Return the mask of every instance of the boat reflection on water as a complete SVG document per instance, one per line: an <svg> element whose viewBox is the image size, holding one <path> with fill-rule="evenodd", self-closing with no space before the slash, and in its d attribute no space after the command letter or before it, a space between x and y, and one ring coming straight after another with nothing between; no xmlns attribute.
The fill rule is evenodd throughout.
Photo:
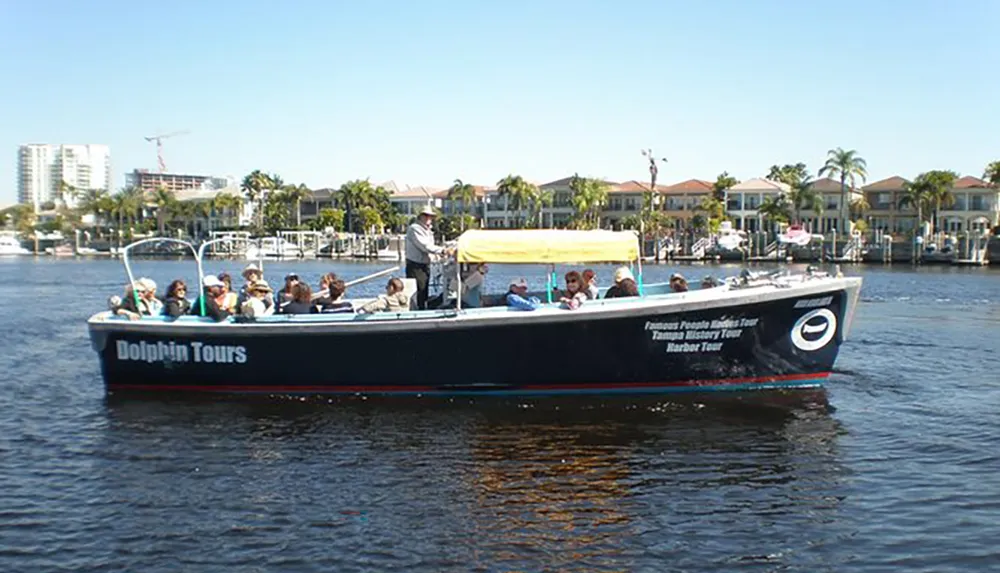
<svg viewBox="0 0 1000 573"><path fill-rule="evenodd" d="M377 527L387 561L410 554L454 555L455 564L529 570L586 566L591 570L630 570L652 565L669 555L674 565L753 560L763 555L771 562L789 550L842 534L837 519L842 475L837 442L841 431L828 406L824 390L648 401L555 399L521 402L505 400L356 400L220 401L108 399L107 439L122 447L162 448L183 468L199 467L199 479L188 486L193 502L203 507L247 505L254 527L290 527L297 520L342 527L346 515L363 515L367 527ZM296 544L326 546L328 551L362 551L371 544L371 531L337 529L337 536L309 529L296 532ZM126 490L157 477L133 463L144 479L137 482L117 468L110 479ZM190 475L179 475L169 487L182 490ZM239 512L228 511L228 519L238 521ZM230 486L203 487L207 482Z"/></svg>

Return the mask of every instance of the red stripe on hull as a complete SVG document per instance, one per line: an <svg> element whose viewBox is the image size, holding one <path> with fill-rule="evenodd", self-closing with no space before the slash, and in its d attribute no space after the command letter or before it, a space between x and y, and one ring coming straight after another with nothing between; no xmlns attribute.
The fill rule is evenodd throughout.
<svg viewBox="0 0 1000 573"><path fill-rule="evenodd" d="M133 384L108 384L109 390L178 391L232 393L267 393L280 394L303 393L368 393L477 392L487 393L491 391L517 392L574 391L614 390L619 391L632 389L639 390L660 387L666 388L760 384L825 379L831 372L817 372L819 373L703 380L691 380L676 382L604 383L493 386L478 387L474 385L450 387L396 385L372 386L337 386L333 385L313 386L286 386L208 385L155 385Z"/></svg>

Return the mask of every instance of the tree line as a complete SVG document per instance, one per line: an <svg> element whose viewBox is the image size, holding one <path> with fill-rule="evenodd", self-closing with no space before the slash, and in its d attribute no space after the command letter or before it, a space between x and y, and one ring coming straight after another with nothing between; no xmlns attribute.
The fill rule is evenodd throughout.
<svg viewBox="0 0 1000 573"><path fill-rule="evenodd" d="M390 191L363 178L346 182L331 194L331 207L322 209L303 226L301 203L314 200L314 192L304 184L286 183L280 175L255 169L241 180L240 193L220 192L209 200L179 201L173 192L162 188L147 192L129 186L112 193L96 189L77 189L63 182L59 188L59 197L47 209L50 215L41 222L31 205L17 205L2 212L4 224L27 236L39 231L70 231L83 227L83 216L93 215L98 236L114 227L120 239L129 240L136 233L196 232L197 221L213 216L223 221L221 228L249 230L259 235L283 229L329 229L359 233L400 232L408 222L409 216L398 212L390 201ZM823 197L812 188L815 181L805 163L798 163L771 166L764 178L786 184L790 191L765 199L757 210L763 217L780 223L800 222L802 212L824 213ZM816 172L817 177L828 177L840 181L839 229L847 229L850 221L858 230L865 230L864 213L871 208L863 196L849 202L849 190L867 181L867 163L856 151L839 148L829 150L825 163ZM496 198L504 200L514 227L544 227L544 208L554 206L554 191L541 189L518 175L510 174L496 183ZM914 206L919 221L935 221L940 210L954 204L953 186L959 176L951 170L933 170L922 173L906 184L898 207ZM568 204L573 212L566 226L576 229L594 229L602 227L602 217L609 203L610 184L602 180L574 175L569 182ZM475 186L456 179L445 195L458 208L455 214L441 214L437 226L439 236L448 239L483 224L483 218L475 215L480 195ZM740 182L725 171L715 179L711 194L698 205L690 226L716 233L722 221L728 220L727 191ZM618 221L620 228L642 230L652 236L674 227L675 222L665 214L665 204L656 204L660 194L644 186L639 211ZM982 177L991 185L1000 188L1000 160L987 164ZM249 201L252 215L248 225L240 225L240 216Z"/></svg>

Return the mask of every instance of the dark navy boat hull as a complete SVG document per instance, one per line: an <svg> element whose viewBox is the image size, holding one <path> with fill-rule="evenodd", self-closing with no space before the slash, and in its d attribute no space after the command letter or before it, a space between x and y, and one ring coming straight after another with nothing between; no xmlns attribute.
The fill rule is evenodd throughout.
<svg viewBox="0 0 1000 573"><path fill-rule="evenodd" d="M243 392L289 394L383 393L440 394L534 394L697 391L817 386L831 372L852 313L858 289L840 289L721 305L699 304L617 309L592 313L551 309L535 313L500 310L487 319L470 319L467 313L442 318L388 321L350 328L318 322L245 325L231 324L175 328L165 324L151 330L111 319L90 327L108 390Z"/></svg>

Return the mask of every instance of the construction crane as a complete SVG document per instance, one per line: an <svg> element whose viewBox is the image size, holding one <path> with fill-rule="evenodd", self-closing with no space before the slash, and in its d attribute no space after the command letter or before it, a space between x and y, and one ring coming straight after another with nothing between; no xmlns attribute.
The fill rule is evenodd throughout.
<svg viewBox="0 0 1000 573"><path fill-rule="evenodd" d="M163 154L162 140L172 137L190 133L190 130L183 130L154 136L143 137L148 142L156 141L157 151L158 167L160 173L164 173L166 170Z"/></svg>

